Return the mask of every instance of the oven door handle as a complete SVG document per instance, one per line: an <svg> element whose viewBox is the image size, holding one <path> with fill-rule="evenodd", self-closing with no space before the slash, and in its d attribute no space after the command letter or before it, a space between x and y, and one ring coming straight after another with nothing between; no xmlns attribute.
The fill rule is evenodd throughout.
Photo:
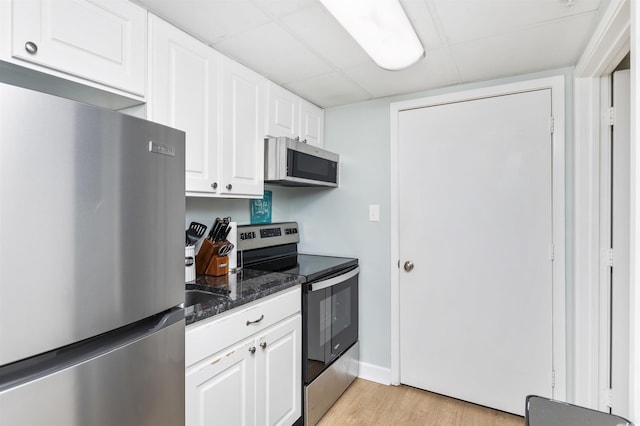
<svg viewBox="0 0 640 426"><path fill-rule="evenodd" d="M332 278L325 280L316 282L311 284L310 288L312 292L328 288L344 282L356 276L360 271L359 265L355 267L355 268L348 272Z"/></svg>

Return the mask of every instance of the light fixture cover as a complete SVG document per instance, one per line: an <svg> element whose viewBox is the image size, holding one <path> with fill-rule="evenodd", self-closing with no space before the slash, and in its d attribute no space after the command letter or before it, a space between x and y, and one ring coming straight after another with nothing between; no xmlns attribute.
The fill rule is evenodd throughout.
<svg viewBox="0 0 640 426"><path fill-rule="evenodd" d="M379 66L388 70L401 70L414 64L424 56L424 49L403 9L398 0L319 0L326 8Z"/></svg>

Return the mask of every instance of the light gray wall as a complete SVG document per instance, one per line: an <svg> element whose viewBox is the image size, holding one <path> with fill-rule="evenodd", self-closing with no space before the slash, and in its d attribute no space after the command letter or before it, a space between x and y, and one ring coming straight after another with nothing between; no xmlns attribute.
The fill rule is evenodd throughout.
<svg viewBox="0 0 640 426"><path fill-rule="evenodd" d="M185 230L192 221L201 223L207 226L207 234L216 217L225 217L230 216L232 220L240 224L246 224L250 223L250 199L230 199L198 197L186 197L186 207ZM272 222L287 221L291 220L289 196L287 194L290 188L274 187L265 187L265 189L272 191ZM196 254L199 249L201 243L200 241L196 247Z"/></svg>
<svg viewBox="0 0 640 426"><path fill-rule="evenodd" d="M341 154L341 187L335 190L302 191L290 194L290 215L301 223L302 231L301 251L359 257L361 266L360 285L360 318L361 361L384 368L390 368L390 278L391 270L389 241L390 237L390 132L389 107L391 102L544 77L564 75L566 91L566 192L567 294L573 293L572 245L573 189L573 100L572 69L567 68L545 72L452 87L332 108L325 110L325 148ZM380 204L381 222L368 222L368 204ZM572 336L573 303L571 297L567 297L568 336ZM572 347L569 347L568 359L573 357Z"/></svg>

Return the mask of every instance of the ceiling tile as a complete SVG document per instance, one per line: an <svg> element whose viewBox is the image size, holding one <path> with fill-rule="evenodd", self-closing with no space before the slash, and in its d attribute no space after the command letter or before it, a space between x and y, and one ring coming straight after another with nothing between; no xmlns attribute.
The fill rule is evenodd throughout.
<svg viewBox="0 0 640 426"><path fill-rule="evenodd" d="M311 52L301 43L275 23L271 23L232 37L226 38L215 44L214 47L234 59L280 84L285 84L292 81L304 79L333 71L329 66Z"/></svg>
<svg viewBox="0 0 640 426"><path fill-rule="evenodd" d="M591 12L598 10L600 0L579 0L569 6L559 0L428 0L433 6L432 8L443 26L448 42L455 43L477 39L519 30L545 22L550 22L570 16Z"/></svg>
<svg viewBox="0 0 640 426"><path fill-rule="evenodd" d="M363 88L376 97L381 97L418 91L455 84L460 82L454 66L445 49L438 49L426 52L425 58L410 68L400 71L388 71L380 68L372 62L367 64L343 70L348 76L359 83Z"/></svg>
<svg viewBox="0 0 640 426"><path fill-rule="evenodd" d="M439 36L427 5L424 0L400 0L400 1L414 28L426 51L442 47L443 43Z"/></svg>
<svg viewBox="0 0 640 426"><path fill-rule="evenodd" d="M373 98L415 92L465 82L491 79L574 65L592 34L597 19L611 0L574 0L571 6L567 6L567 0L400 0L426 50L426 58L407 70L394 72L382 70L374 64L342 27L326 11L319 0L132 0L277 83L284 86L322 106L330 106Z"/></svg>
<svg viewBox="0 0 640 426"><path fill-rule="evenodd" d="M336 72L330 73L299 81L286 85L288 89L317 105L324 108L332 106L347 104L363 101L371 98L370 94L344 76Z"/></svg>
<svg viewBox="0 0 640 426"><path fill-rule="evenodd" d="M324 7L317 5L301 12L292 14L280 20L292 34L336 67L347 67L368 61L369 57L357 43Z"/></svg>
<svg viewBox="0 0 640 426"><path fill-rule="evenodd" d="M263 11L273 17L281 17L301 10L317 4L319 0L249 0L255 5Z"/></svg>
<svg viewBox="0 0 640 426"><path fill-rule="evenodd" d="M476 81L520 74L574 65L579 57L588 39L595 22L598 13L594 12L556 21L525 30L454 45L451 48L452 55L464 81Z"/></svg>
<svg viewBox="0 0 640 426"><path fill-rule="evenodd" d="M272 20L247 0L136 0L139 4L193 35L208 44L214 43L226 37L234 35L263 24Z"/></svg>

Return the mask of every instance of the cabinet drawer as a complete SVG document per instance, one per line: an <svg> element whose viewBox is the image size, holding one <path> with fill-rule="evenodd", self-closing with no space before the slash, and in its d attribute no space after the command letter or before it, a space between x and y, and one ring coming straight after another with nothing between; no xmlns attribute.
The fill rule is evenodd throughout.
<svg viewBox="0 0 640 426"><path fill-rule="evenodd" d="M241 307L215 317L210 320L187 327L185 342L186 349L185 364L189 366L242 340L300 311L301 307L301 289L297 287L246 307Z"/></svg>

